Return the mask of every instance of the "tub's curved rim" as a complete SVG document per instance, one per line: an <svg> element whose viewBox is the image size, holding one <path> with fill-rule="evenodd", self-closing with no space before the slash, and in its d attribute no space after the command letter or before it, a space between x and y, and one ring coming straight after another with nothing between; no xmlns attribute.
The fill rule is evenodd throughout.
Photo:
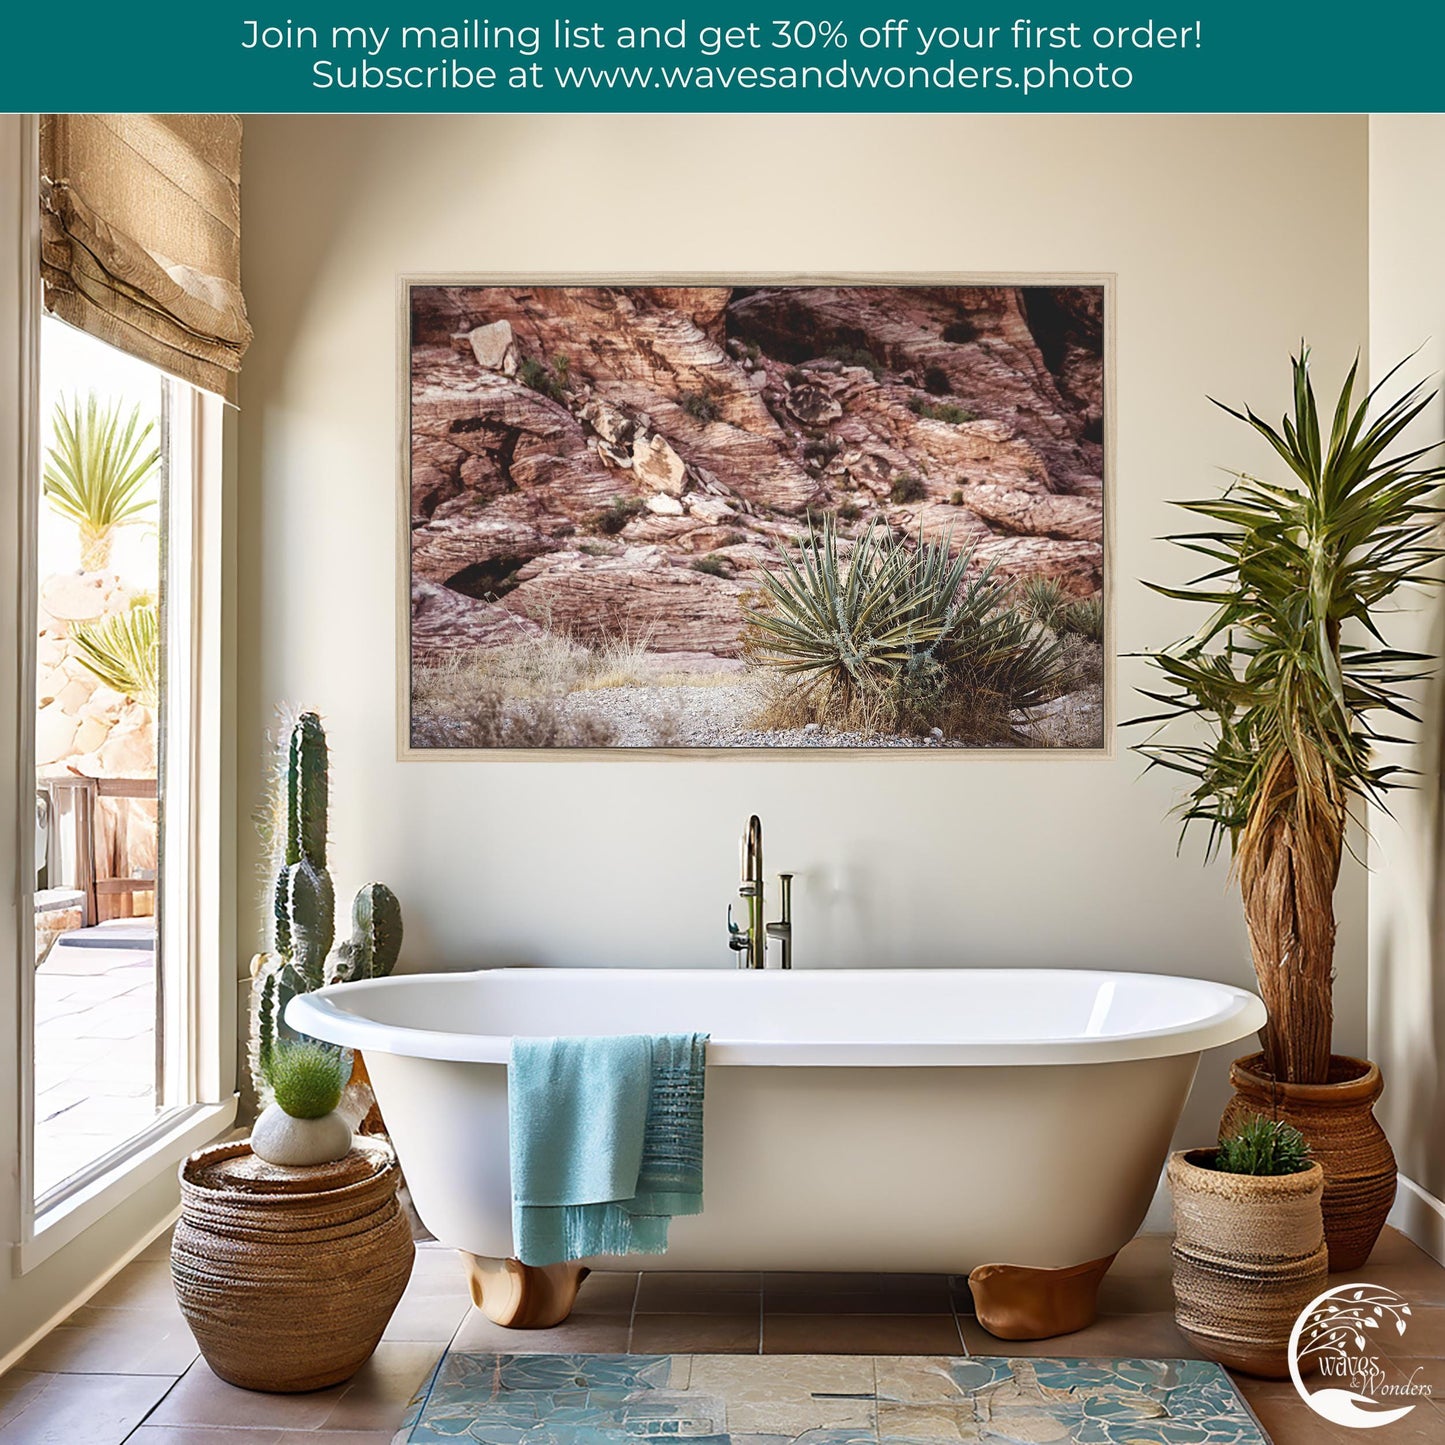
<svg viewBox="0 0 1445 1445"><path fill-rule="evenodd" d="M1217 996L1220 1006L1214 1012L1158 1029L1103 1035L1065 1035L1009 1040L967 1039L937 1041L816 1039L788 1040L713 1036L708 1045L708 1064L726 1066L900 1067L1022 1066L1108 1063L1189 1055L1236 1042L1256 1032L1266 1022L1265 1004L1252 992L1232 985L1192 977L1124 971L1048 969L911 969L866 971L914 976L947 973L991 974L1016 981L1020 975L1086 977L1100 982L1141 979L1201 987ZM465 1033L425 1029L366 1018L337 1004L347 991L399 988L421 976L458 981L490 974L561 973L696 977L702 970L497 968L423 975L412 974L334 985L292 999L285 1010L287 1024L313 1037L359 1051L443 1061L506 1064L513 1035ZM812 969L789 976L848 975L865 971Z"/></svg>

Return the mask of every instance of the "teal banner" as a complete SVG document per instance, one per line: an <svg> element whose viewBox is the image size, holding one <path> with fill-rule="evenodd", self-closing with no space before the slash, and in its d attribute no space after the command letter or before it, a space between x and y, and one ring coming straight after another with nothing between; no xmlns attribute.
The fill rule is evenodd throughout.
<svg viewBox="0 0 1445 1445"><path fill-rule="evenodd" d="M305 0L216 0L198 5L154 0L145 6L25 5L14 10L0 55L0 106L16 111L473 112L953 112L1225 112L1432 111L1444 108L1445 5L1367 8L1294 3L1028 4L914 4L907 0L822 0L699 4L578 0L572 5L450 0L446 3L309 3Z"/></svg>

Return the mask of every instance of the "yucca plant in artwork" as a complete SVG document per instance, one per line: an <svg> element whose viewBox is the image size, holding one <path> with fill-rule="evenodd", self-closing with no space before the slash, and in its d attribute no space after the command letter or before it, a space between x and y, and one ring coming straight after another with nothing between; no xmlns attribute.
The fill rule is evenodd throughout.
<svg viewBox="0 0 1445 1445"><path fill-rule="evenodd" d="M871 522L852 544L840 539L833 516L825 516L820 527L811 526L796 555L780 549L777 567L762 574L763 598L747 611L746 649L751 660L790 681L792 705L810 720L842 726L892 730L927 725L935 719L960 726L1005 723L1011 710L1029 708L1050 697L1061 673L1059 642L1009 606L1009 588L990 567L970 576L971 550L954 555L947 537L907 544L882 523Z"/></svg>
<svg viewBox="0 0 1445 1445"><path fill-rule="evenodd" d="M83 570L102 571L108 566L116 528L139 520L155 503L141 493L156 470L161 450L150 441L156 425L152 420L141 425L139 404L126 412L120 402L102 406L96 395L90 392L83 406L79 398L57 402L52 419L53 442L48 448L43 474L43 491L56 511L78 525Z"/></svg>
<svg viewBox="0 0 1445 1445"><path fill-rule="evenodd" d="M98 621L73 625L70 633L77 659L104 684L153 710L157 707L159 696L158 610L154 603L143 602Z"/></svg>
<svg viewBox="0 0 1445 1445"><path fill-rule="evenodd" d="M1163 709L1137 722L1157 725L1138 751L1192 782L1180 809L1185 825L1205 824L1211 855L1228 839L1240 884L1256 973L1270 1015L1263 1037L1267 1069L1282 1083L1324 1083L1330 1078L1334 897L1349 816L1399 783L1399 770L1374 756L1393 720L1413 720L1408 689L1428 673L1429 656L1389 647L1378 626L1378 610L1404 584L1426 580L1438 557L1436 497L1445 469L1425 460L1431 447L1395 447L1434 397L1422 384L1390 394L1398 365L1366 396L1357 400L1357 360L1326 419L1319 411L1306 346L1293 360L1293 409L1276 428L1248 409L1223 408L1266 440L1285 469L1279 482L1239 473L1222 496L1177 504L1214 525L1169 539L1206 559L1209 570L1186 588L1152 585L1157 593L1205 605L1210 613L1196 634L1148 657L1164 678L1159 690L1142 690ZM1169 740L1178 723L1183 739Z"/></svg>

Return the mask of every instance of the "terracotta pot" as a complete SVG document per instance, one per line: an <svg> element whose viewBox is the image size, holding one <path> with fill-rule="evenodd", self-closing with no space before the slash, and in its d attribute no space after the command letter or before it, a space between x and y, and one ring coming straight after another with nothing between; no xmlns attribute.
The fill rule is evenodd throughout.
<svg viewBox="0 0 1445 1445"><path fill-rule="evenodd" d="M282 1392L316 1390L350 1378L372 1354L408 1281L415 1253L411 1233L397 1202L398 1171L390 1148L377 1140L360 1140L344 1159L320 1166L290 1168L264 1163L244 1141L213 1146L193 1154L181 1169L182 1213L174 1235L171 1264L178 1303L211 1369L222 1379L248 1389Z"/></svg>
<svg viewBox="0 0 1445 1445"><path fill-rule="evenodd" d="M1321 1207L1325 1176L1317 1163L1294 1175L1254 1176L1219 1172L1210 1166L1215 1150L1197 1150L1172 1154L1167 1172L1175 1206L1174 1285L1177 1326L1204 1355L1228 1367L1268 1378L1288 1377L1287 1345L1298 1314L1325 1289L1328 1266Z"/></svg>
<svg viewBox="0 0 1445 1445"><path fill-rule="evenodd" d="M1236 1092L1223 1114L1221 1133L1256 1115L1285 1120L1303 1133L1325 1175L1323 1214L1332 1272L1356 1271L1365 1264L1390 1211L1395 1195L1397 1170L1392 1148L1371 1110L1384 1089L1380 1071L1372 1062L1347 1056L1332 1056L1329 1083L1313 1085L1277 1083L1264 1070L1263 1054L1255 1054L1233 1061L1230 1078Z"/></svg>

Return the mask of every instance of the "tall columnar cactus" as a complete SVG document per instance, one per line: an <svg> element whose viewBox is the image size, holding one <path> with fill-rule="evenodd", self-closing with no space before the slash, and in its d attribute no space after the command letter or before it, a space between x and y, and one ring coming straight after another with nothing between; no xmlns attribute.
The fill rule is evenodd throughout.
<svg viewBox="0 0 1445 1445"><path fill-rule="evenodd" d="M327 743L321 721L314 712L300 715L290 733L284 773L285 799L285 836L282 862L273 887L273 948L260 962L253 1065L261 1075L279 1037L295 1035L284 1023L284 1009L294 995L320 987L325 980L325 961L334 939L334 891L326 866L329 779Z"/></svg>
<svg viewBox="0 0 1445 1445"><path fill-rule="evenodd" d="M293 971L308 990L322 985L325 960L334 940L334 892L326 866L328 814L328 754L324 730L316 713L302 713L291 732L286 773L287 804L284 864L277 877L274 900L275 951L290 963Z"/></svg>
<svg viewBox="0 0 1445 1445"><path fill-rule="evenodd" d="M339 946L326 964L326 980L328 984L383 977L391 973L399 956L403 933L401 909L395 894L385 884L373 883L365 886L356 895L352 911L353 936Z"/></svg>
<svg viewBox="0 0 1445 1445"><path fill-rule="evenodd" d="M279 1040L298 1036L283 1020L290 998L331 983L386 976L395 967L402 942L402 914L396 896L382 883L369 884L358 893L352 910L353 936L332 953L335 930L334 890L327 868L329 768L326 737L318 715L307 711L296 720L289 737L277 789L284 787L284 842L272 894L273 935L271 952L259 956L253 966L255 985L251 1061L253 1077L264 1083Z"/></svg>

